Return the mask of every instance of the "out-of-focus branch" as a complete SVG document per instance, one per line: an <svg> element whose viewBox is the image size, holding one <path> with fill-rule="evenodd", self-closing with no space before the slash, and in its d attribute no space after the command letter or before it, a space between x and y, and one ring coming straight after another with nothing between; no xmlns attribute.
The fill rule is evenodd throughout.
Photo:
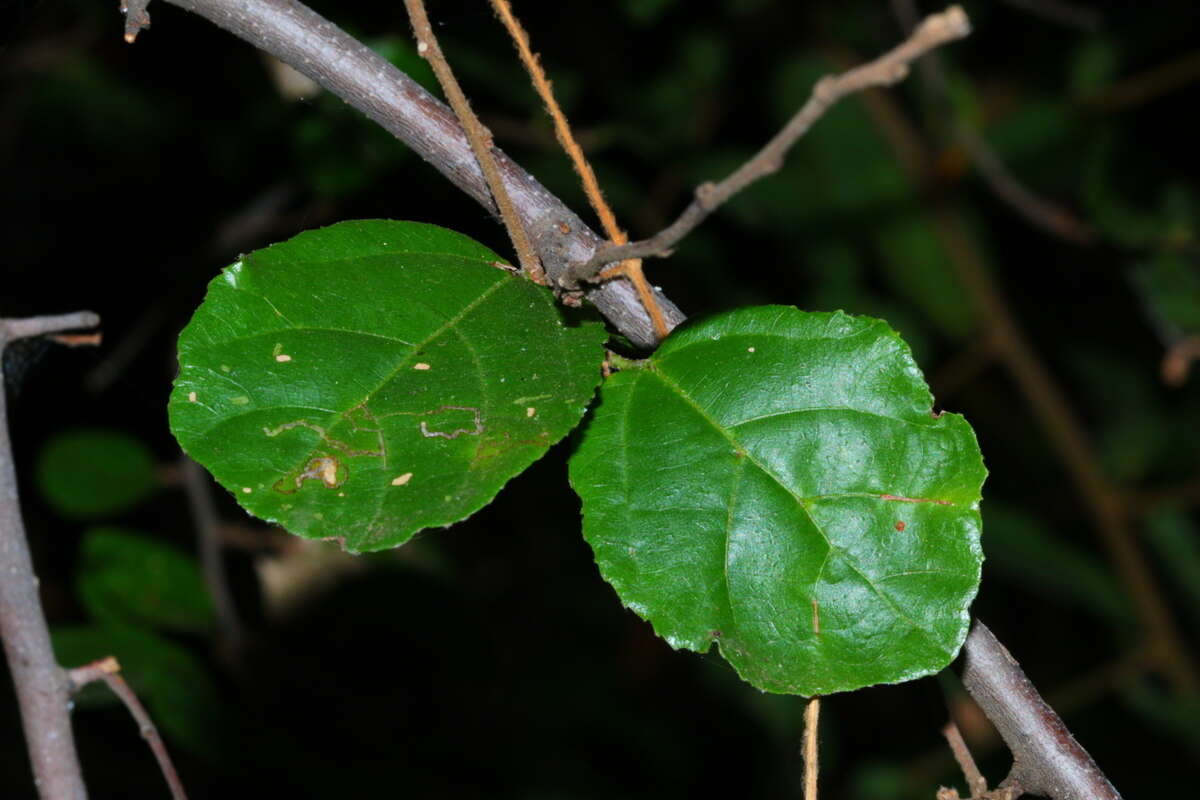
<svg viewBox="0 0 1200 800"><path fill-rule="evenodd" d="M69 670L68 676L75 693L91 682L103 681L127 708L139 726L140 733L152 751L167 782L174 800L187 800L186 792L154 723L136 695L120 674L120 665L114 657L110 656L86 665Z"/></svg>
<svg viewBox="0 0 1200 800"><path fill-rule="evenodd" d="M1013 756L1013 768L1000 786L1059 800L1120 800L1120 795L1084 749L1076 741L1057 714L1045 702L1014 659L983 623L976 620L964 646L965 662L962 676L964 685L999 732Z"/></svg>
<svg viewBox="0 0 1200 800"><path fill-rule="evenodd" d="M1093 234L1083 222L1064 208L1038 195L1017 178L982 137L948 110L951 134L972 162L990 191L1031 225L1047 233L1079 245L1091 244L1094 239ZM951 90L942 59L937 53L933 53L919 65L920 76L927 90L947 105ZM915 0L892 0L893 12L904 30L914 29L919 18Z"/></svg>
<svg viewBox="0 0 1200 800"><path fill-rule="evenodd" d="M621 260L664 255L723 203L755 181L778 171L791 148L828 109L844 97L871 88L893 85L907 77L912 62L941 45L963 38L971 32L967 14L958 6L951 6L943 12L927 17L901 45L872 61L838 75L826 76L817 82L809 99L776 136L748 161L719 183L707 182L697 187L693 201L670 226L649 239L621 246L605 248L586 261L570 269L569 277L578 281L588 280L595 276L605 264Z"/></svg>
<svg viewBox="0 0 1200 800"><path fill-rule="evenodd" d="M16 692L35 781L40 796L49 800L85 800L86 792L77 756L69 716L70 692L68 678L55 659L22 518L6 414L6 393L0 380L0 576L0 635ZM8 344L18 339L98 326L100 317L88 311L56 316L0 320L0 358Z"/></svg>
<svg viewBox="0 0 1200 800"><path fill-rule="evenodd" d="M245 642L245 634L228 581L223 556L223 535L221 523L211 492L211 476L191 458L184 455L181 461L183 482L196 535L202 573L215 609L220 642L219 650L224 657L237 664Z"/></svg>
<svg viewBox="0 0 1200 800"><path fill-rule="evenodd" d="M295 68L386 129L492 213L497 211L486 181L465 134L452 111L397 68L327 20L296 0L165 0L201 16ZM514 205L551 280L558 283L569 264L587 261L603 241L568 207L501 151L493 148L497 164ZM658 339L652 322L633 288L624 282L616 281L589 288L586 296L613 325L639 347L653 347ZM126 0L128 32L134 35L149 21L144 12L149 0ZM656 296L669 326L674 327L685 317L666 297Z"/></svg>

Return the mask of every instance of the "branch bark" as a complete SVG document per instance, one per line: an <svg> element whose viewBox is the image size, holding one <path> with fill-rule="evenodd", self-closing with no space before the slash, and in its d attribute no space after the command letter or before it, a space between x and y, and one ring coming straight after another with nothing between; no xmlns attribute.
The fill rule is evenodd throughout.
<svg viewBox="0 0 1200 800"><path fill-rule="evenodd" d="M1021 791L1060 800L1120 800L1120 795L1024 674L1018 663L982 622L976 621L964 645L965 661L962 677L964 685L999 732L1013 756L1013 767L1001 787L1015 786Z"/></svg>
<svg viewBox="0 0 1200 800"><path fill-rule="evenodd" d="M86 793L69 719L70 681L55 659L22 518L7 422L5 390L0 380L0 576L0 635L16 692L35 782L41 797L54 800L85 800ZM22 319L0 320L0 358L8 343L23 338L97 326L100 319L89 311L57 316Z"/></svg>
<svg viewBox="0 0 1200 800"><path fill-rule="evenodd" d="M467 138L452 111L397 68L311 9L293 0L165 0L202 17L295 68L386 129L492 213L498 213ZM499 149L494 149L497 165L515 207L551 280L558 284L570 264L588 260L604 242L575 213ZM651 320L631 285L618 281L587 289L587 297L613 325L639 347L653 348L658 340ZM146 8L149 0L127 0L127 40L148 23ZM657 299L669 326L674 327L685 318L680 310L660 294Z"/></svg>

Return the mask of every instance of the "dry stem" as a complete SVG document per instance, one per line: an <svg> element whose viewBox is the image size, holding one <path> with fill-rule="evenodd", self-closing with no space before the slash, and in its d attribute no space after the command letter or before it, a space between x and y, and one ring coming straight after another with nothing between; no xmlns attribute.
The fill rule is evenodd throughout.
<svg viewBox="0 0 1200 800"><path fill-rule="evenodd" d="M523 223L516 211L492 153L491 137L475 115L441 50L425 10L423 0L404 0L418 44L418 52L428 61L466 133L476 158L485 176L510 238L517 253L519 263L526 275L538 283L546 284L545 273L529 239Z"/></svg>
<svg viewBox="0 0 1200 800"><path fill-rule="evenodd" d="M820 702L820 697L813 697L807 703L804 715L804 800L817 800L818 794L818 737Z"/></svg>
<svg viewBox="0 0 1200 800"><path fill-rule="evenodd" d="M625 244L629 239L617 222L614 214L604 197L593 169L574 136L564 113L554 97L552 86L531 48L528 35L514 15L508 0L491 0L493 7L512 39L534 87L552 119L556 136L580 177L585 194L610 240L615 245ZM605 280L625 276L635 288L659 338L665 338L670 331L654 293L643 273L641 259L626 259L617 266L600 274L600 278ZM576 289L577 284L568 284L563 288Z"/></svg>

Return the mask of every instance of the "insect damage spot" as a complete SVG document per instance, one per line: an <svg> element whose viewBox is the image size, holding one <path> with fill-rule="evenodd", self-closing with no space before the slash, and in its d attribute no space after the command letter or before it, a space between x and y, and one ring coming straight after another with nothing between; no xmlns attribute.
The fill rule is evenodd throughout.
<svg viewBox="0 0 1200 800"><path fill-rule="evenodd" d="M812 621L812 628L815 635L820 635L820 608L819 603L815 597L811 599Z"/></svg>
<svg viewBox="0 0 1200 800"><path fill-rule="evenodd" d="M903 521L896 521L894 526L897 531L902 533L906 528L906 523Z"/></svg>
<svg viewBox="0 0 1200 800"><path fill-rule="evenodd" d="M344 484L348 477L349 471L347 467L332 456L324 455L311 458L302 470L293 476L286 477L277 482L273 487L277 491L284 494L292 494L299 490L305 481L312 480L319 481L326 489L335 489Z"/></svg>
<svg viewBox="0 0 1200 800"><path fill-rule="evenodd" d="M477 436L484 432L481 414L478 408L446 405L425 414L432 419L420 421L419 427L421 434L427 438L438 438L455 439L462 435Z"/></svg>
<svg viewBox="0 0 1200 800"><path fill-rule="evenodd" d="M532 418L536 413L536 407L526 407L526 418Z"/></svg>
<svg viewBox="0 0 1200 800"><path fill-rule="evenodd" d="M275 437L286 431L301 428L310 430L317 434L325 444L351 457L365 456L372 457L383 457L384 453L382 441L379 437L379 431L372 428L359 427L356 422L353 431L358 432L366 432L375 434L380 445L375 449L358 449L346 442L337 439L329 435L323 427L304 420L291 421L274 428L263 427L263 433L269 437Z"/></svg>
<svg viewBox="0 0 1200 800"><path fill-rule="evenodd" d="M197 393L194 391L190 391L187 396L188 401L193 403L197 402Z"/></svg>
<svg viewBox="0 0 1200 800"><path fill-rule="evenodd" d="M392 479L391 485L396 486L402 486L407 484L413 476L412 471L398 476Z"/></svg>
<svg viewBox="0 0 1200 800"><path fill-rule="evenodd" d="M282 353L275 356L275 360L280 363L290 362L292 359L291 355L283 354Z"/></svg>

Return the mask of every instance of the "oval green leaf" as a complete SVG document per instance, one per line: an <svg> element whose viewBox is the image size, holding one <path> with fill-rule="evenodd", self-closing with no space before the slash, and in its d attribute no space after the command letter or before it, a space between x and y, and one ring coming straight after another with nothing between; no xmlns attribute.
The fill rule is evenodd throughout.
<svg viewBox="0 0 1200 800"><path fill-rule="evenodd" d="M131 435L112 429L96 428L72 430L57 435L48 442L39 454L35 472L37 484L45 499L63 516L74 519L95 519L116 515L138 505L159 487L153 454L145 444Z"/></svg>
<svg viewBox="0 0 1200 800"><path fill-rule="evenodd" d="M142 626L177 631L204 633L211 630L214 620L214 609L196 560L168 543L147 535L117 527L105 526L88 530L83 537L76 581L76 587L81 603L93 618L101 622Z"/></svg>
<svg viewBox="0 0 1200 800"><path fill-rule="evenodd" d="M427 224L373 220L334 224L250 254L218 276L179 341L180 371L168 406L172 430L185 451L210 470L249 512L307 538L336 538L350 552L384 549L404 543L418 530L457 522L488 503L505 483L537 459L578 423L599 381L604 329L598 322L564 318L551 293L504 268L498 255L460 234Z"/></svg>
<svg viewBox="0 0 1200 800"><path fill-rule="evenodd" d="M919 677L940 670L955 656L968 630L968 607L977 590L982 560L978 506L985 471L973 432L961 416L931 413L932 398L904 341L882 321L836 313L806 313L790 307L761 307L737 311L678 329L640 369L622 371L604 382L599 406L571 463L571 482L583 500L584 530L602 573L629 608L648 620L673 647L706 652L714 642L743 678L762 690L812 696Z"/></svg>

